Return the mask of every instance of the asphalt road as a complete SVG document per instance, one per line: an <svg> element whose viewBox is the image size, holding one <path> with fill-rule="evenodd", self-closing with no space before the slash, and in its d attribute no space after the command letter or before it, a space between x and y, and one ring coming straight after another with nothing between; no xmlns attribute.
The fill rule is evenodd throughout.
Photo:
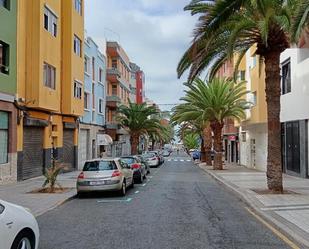
<svg viewBox="0 0 309 249"><path fill-rule="evenodd" d="M43 215L38 218L41 236L40 243L40 249L121 249L125 248L134 249L150 248L159 249L201 249L224 248L263 249L290 248L267 228L258 221L245 209L246 205L242 202L232 193L219 184L186 158L179 158L175 155L158 169L153 169L145 185L136 184L134 189L130 189L126 197L118 197L112 194L104 195L92 195L83 199L75 199ZM175 156L178 161L173 161Z"/></svg>

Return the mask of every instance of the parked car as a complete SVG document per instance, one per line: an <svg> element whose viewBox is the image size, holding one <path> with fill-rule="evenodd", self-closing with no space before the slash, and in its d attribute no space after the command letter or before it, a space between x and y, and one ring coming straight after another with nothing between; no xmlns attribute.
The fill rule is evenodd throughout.
<svg viewBox="0 0 309 249"><path fill-rule="evenodd" d="M137 156L127 156L119 158L121 159L121 160L129 165L133 171L134 182L137 182L142 183L143 181L146 177L147 172L146 167Z"/></svg>
<svg viewBox="0 0 309 249"><path fill-rule="evenodd" d="M196 150L192 152L192 156L193 160L200 160L201 158L201 152L197 150Z"/></svg>
<svg viewBox="0 0 309 249"><path fill-rule="evenodd" d="M84 165L83 170L79 175L77 181L77 190L78 196L85 192L102 191L118 191L122 196L126 195L126 190L129 186L134 187L133 175L133 171L129 165L123 162L118 158L114 159L97 159L86 161Z"/></svg>
<svg viewBox="0 0 309 249"><path fill-rule="evenodd" d="M39 228L36 220L34 216L26 209L20 206L0 200L0 247L4 249L37 249L39 244Z"/></svg>
<svg viewBox="0 0 309 249"><path fill-rule="evenodd" d="M156 151L150 151L147 153L154 153L159 157L159 161L160 165L164 163L164 158L162 154L159 150L154 150Z"/></svg>
<svg viewBox="0 0 309 249"><path fill-rule="evenodd" d="M163 157L169 157L171 153L167 150L164 150L162 153Z"/></svg>
<svg viewBox="0 0 309 249"><path fill-rule="evenodd" d="M149 167L158 167L160 164L160 159L156 153L152 153L148 152L142 155L146 161L148 163Z"/></svg>
<svg viewBox="0 0 309 249"><path fill-rule="evenodd" d="M150 167L148 163L142 155L137 155L137 156L141 161L141 163L145 165L146 170L146 174L150 174Z"/></svg>

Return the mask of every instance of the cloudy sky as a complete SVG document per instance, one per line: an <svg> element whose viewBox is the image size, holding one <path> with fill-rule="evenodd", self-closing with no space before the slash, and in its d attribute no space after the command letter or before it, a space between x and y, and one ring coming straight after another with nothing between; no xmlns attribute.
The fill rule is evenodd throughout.
<svg viewBox="0 0 309 249"><path fill-rule="evenodd" d="M173 103L177 103L179 98L183 95L183 89L182 82L186 81L186 76L179 80L177 79L176 70L177 64L183 53L189 45L195 20L189 13L183 11L183 7L191 0L87 0L85 4L85 24L88 35L94 38L101 48L103 53L105 49L104 45L106 40L115 40L119 42L126 51L129 56L131 61L139 65L145 73L146 77L146 95L159 104Z"/></svg>

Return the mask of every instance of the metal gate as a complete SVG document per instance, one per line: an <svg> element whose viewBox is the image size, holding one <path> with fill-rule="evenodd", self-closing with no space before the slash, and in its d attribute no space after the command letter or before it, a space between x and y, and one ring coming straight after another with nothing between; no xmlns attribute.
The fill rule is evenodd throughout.
<svg viewBox="0 0 309 249"><path fill-rule="evenodd" d="M67 167L67 171L71 171L74 170L75 166L74 165L75 158L74 147L74 130L72 129L64 129L63 132L63 162L66 167Z"/></svg>
<svg viewBox="0 0 309 249"><path fill-rule="evenodd" d="M23 155L22 170L21 168L19 179L23 180L43 175L43 141L44 129L40 127L26 127L26 125L23 129Z"/></svg>
<svg viewBox="0 0 309 249"><path fill-rule="evenodd" d="M79 148L78 146L79 151L78 156L79 157L78 161L79 165L78 168L81 170L83 167L86 160L89 159L89 130L85 129L81 129L79 135Z"/></svg>

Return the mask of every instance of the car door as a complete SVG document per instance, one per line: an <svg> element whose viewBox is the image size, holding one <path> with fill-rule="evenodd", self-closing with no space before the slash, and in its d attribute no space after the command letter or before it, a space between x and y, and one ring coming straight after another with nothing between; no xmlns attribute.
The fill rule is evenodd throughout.
<svg viewBox="0 0 309 249"><path fill-rule="evenodd" d="M145 166L139 158L136 158L137 163L141 165L141 172L143 176L146 176L146 170Z"/></svg>
<svg viewBox="0 0 309 249"><path fill-rule="evenodd" d="M133 178L133 171L132 171L130 166L126 163L120 160L118 162L121 168L121 172L122 171L127 182L126 185L128 186L132 184Z"/></svg>

